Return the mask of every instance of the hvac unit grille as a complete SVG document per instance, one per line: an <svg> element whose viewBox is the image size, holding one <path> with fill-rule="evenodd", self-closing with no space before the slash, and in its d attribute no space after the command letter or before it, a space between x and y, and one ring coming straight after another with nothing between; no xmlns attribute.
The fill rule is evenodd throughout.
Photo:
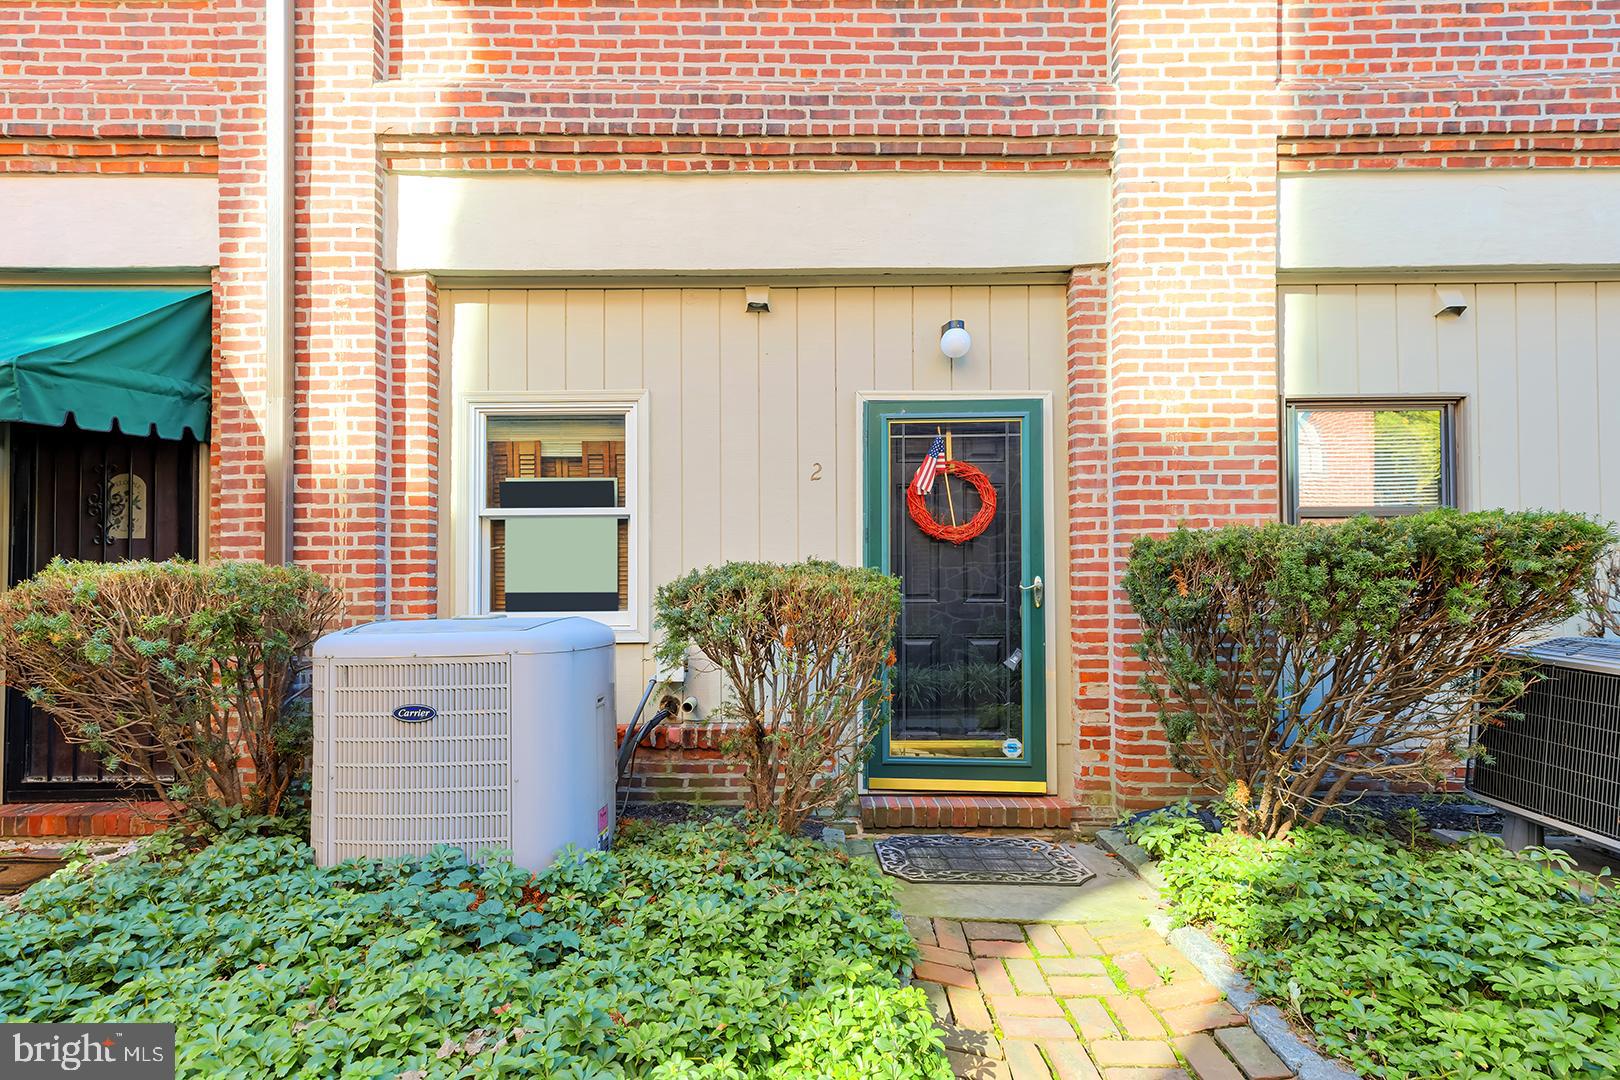
<svg viewBox="0 0 1620 1080"><path fill-rule="evenodd" d="M1581 646L1567 639L1525 651L1540 661L1535 680L1517 708L1522 717L1480 730L1478 740L1491 757L1491 763L1476 760L1470 767L1470 790L1486 799L1595 837L1620 842L1620 670L1592 670L1620 659L1620 645L1585 640ZM1559 663L1563 657L1584 666L1574 667Z"/></svg>
<svg viewBox="0 0 1620 1080"><path fill-rule="evenodd" d="M509 664L504 660L413 661L339 661L332 663L328 783L333 862L351 857L420 854L439 844L461 847L470 857L483 847L511 847ZM406 704L432 706L438 713L432 721L410 724L394 718L393 709Z"/></svg>

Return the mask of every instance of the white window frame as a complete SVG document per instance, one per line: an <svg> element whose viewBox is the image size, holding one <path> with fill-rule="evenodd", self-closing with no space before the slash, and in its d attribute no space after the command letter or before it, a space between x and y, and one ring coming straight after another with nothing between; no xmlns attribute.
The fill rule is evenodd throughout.
<svg viewBox="0 0 1620 1080"><path fill-rule="evenodd" d="M499 617L576 616L592 619L612 628L619 643L650 642L648 582L649 546L647 477L649 473L646 390L625 392L483 393L465 396L462 431L467 432L470 465L461 472L467 483L468 601L470 614ZM611 517L628 522L627 610L611 612L490 612L488 589L491 576L491 521L516 517L568 517L573 516ZM623 508L491 508L486 505L487 479L487 428L490 417L546 418L584 415L624 417L626 488Z"/></svg>
<svg viewBox="0 0 1620 1080"><path fill-rule="evenodd" d="M1297 412L1338 410L1353 411L1412 410L1437 410L1441 418L1441 508L1457 508L1458 504L1460 457L1457 446L1457 413L1461 402L1460 398L1425 396L1388 396L1373 395L1360 397L1289 397L1283 403L1283 425L1285 521L1295 523L1316 519L1346 517L1362 514L1384 517L1404 516L1422 510L1417 507L1336 506L1314 508L1304 513L1298 504L1300 455Z"/></svg>

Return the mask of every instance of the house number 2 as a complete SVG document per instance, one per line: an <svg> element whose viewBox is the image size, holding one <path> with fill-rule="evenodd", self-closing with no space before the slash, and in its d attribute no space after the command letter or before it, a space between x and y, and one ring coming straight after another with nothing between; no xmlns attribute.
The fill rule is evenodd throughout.
<svg viewBox="0 0 1620 1080"><path fill-rule="evenodd" d="M823 466L820 462L813 463L809 479L812 481L819 481L822 477Z"/></svg>

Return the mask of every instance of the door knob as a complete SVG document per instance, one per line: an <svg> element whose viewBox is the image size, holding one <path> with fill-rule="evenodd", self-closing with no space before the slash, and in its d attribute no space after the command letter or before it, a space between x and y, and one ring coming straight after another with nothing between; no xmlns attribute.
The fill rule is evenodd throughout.
<svg viewBox="0 0 1620 1080"><path fill-rule="evenodd" d="M1031 584L1020 586L1021 591L1031 592L1034 605L1038 610L1042 605L1044 596L1044 583L1042 577L1037 575Z"/></svg>

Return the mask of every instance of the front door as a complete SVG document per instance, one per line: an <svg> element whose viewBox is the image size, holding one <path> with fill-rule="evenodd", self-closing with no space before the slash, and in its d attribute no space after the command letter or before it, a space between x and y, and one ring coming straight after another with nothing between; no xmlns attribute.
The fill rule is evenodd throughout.
<svg viewBox="0 0 1620 1080"><path fill-rule="evenodd" d="M101 562L144 558L197 557L198 445L193 439L169 440L81 430L71 425L59 428L12 424L10 585L36 574L54 557ZM53 719L32 709L22 693L6 691L4 795L7 801L93 799L130 793L94 754L68 743Z"/></svg>
<svg viewBox="0 0 1620 1080"><path fill-rule="evenodd" d="M1046 786L1044 507L1042 496L1043 402L1033 399L866 402L864 417L866 562L902 579L902 607L885 721L865 775L869 790L1045 792ZM912 494L925 461L933 453L936 460L922 470L922 491Z"/></svg>

